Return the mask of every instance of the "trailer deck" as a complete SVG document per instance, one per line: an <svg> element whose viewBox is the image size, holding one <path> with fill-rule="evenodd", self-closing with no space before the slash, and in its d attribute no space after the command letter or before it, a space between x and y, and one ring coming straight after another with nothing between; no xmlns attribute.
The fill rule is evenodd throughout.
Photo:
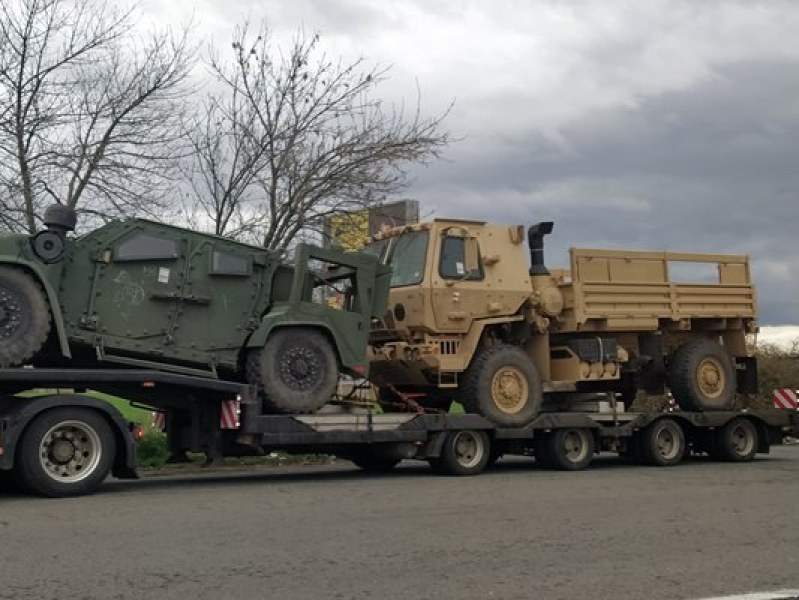
<svg viewBox="0 0 799 600"><path fill-rule="evenodd" d="M210 461L226 456L275 450L334 454L369 470L387 470L406 458L428 460L435 471L458 475L476 474L503 454L533 455L542 466L573 471L586 467L597 452L606 451L632 456L647 464L666 466L677 464L687 453L706 453L721 460L746 461L780 443L785 435L799 435L799 411L779 410L628 412L613 397L577 405L580 410L542 412L524 427L501 427L481 415L434 412L380 413L361 406L336 406L313 415L264 415L256 389L248 384L142 369L0 369L0 471L13 471L32 491L51 496L76 495L94 491L110 471L117 477L135 477L135 452L130 427L114 407L79 392L91 389L116 394L166 415L165 426L170 451L175 458L189 451L204 452ZM233 402L238 414L234 423L222 419L223 407ZM40 390L34 397L15 396L21 390ZM76 447L88 453L85 459L74 457Z"/></svg>

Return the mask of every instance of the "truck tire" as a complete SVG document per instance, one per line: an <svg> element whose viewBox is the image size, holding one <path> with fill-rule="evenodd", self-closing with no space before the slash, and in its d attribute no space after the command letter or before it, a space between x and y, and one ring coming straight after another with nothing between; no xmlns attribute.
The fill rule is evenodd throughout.
<svg viewBox="0 0 799 600"><path fill-rule="evenodd" d="M669 386L674 397L683 410L697 411L730 410L734 401L736 382L732 359L726 349L718 343L708 339L695 339L681 345L671 357L668 373Z"/></svg>
<svg viewBox="0 0 799 600"><path fill-rule="evenodd" d="M272 333L261 350L249 353L247 367L247 377L250 382L261 387L263 394L264 409L268 412L287 413L313 413L329 401L336 389L339 373L336 355L327 338L319 331L307 328L283 328Z"/></svg>
<svg viewBox="0 0 799 600"><path fill-rule="evenodd" d="M711 457L717 460L732 462L745 462L753 460L757 452L759 439L757 429L750 419L740 417L732 420L716 432L710 451Z"/></svg>
<svg viewBox="0 0 799 600"><path fill-rule="evenodd" d="M564 428L554 430L542 439L536 449L536 455L537 463L544 468L571 471L584 469L589 465L593 457L595 447L593 434L589 429L581 428Z"/></svg>
<svg viewBox="0 0 799 600"><path fill-rule="evenodd" d="M13 471L0 470L0 493L13 493L19 491L18 482Z"/></svg>
<svg viewBox="0 0 799 600"><path fill-rule="evenodd" d="M356 466L367 472L376 473L384 473L389 472L395 468L401 461L401 459L377 454L371 454L367 450L352 454L349 458Z"/></svg>
<svg viewBox="0 0 799 600"><path fill-rule="evenodd" d="M15 469L21 484L31 492L50 497L78 496L93 493L107 477L113 465L116 453L116 445L114 435L107 421L93 410L82 408L60 408L47 411L36 417L24 432L17 452Z"/></svg>
<svg viewBox="0 0 799 600"><path fill-rule="evenodd" d="M490 458L490 443L488 435L484 431L472 430L462 430L449 432L446 437L439 457L429 459L430 464L434 471L442 474L458 476L467 476L479 474L486 468Z"/></svg>
<svg viewBox="0 0 799 600"><path fill-rule="evenodd" d="M481 351L475 358L467 370L461 387L460 400L467 412L479 413L500 426L520 427L529 423L539 412L543 398L542 386L538 372L528 355L519 347L507 345L501 345Z"/></svg>
<svg viewBox="0 0 799 600"><path fill-rule="evenodd" d="M22 365L30 359L42 348L50 332L50 313L43 293L40 287L31 277L21 270L5 266L0 266L0 369Z"/></svg>
<svg viewBox="0 0 799 600"><path fill-rule="evenodd" d="M678 464L684 456L686 449L686 439L682 428L675 420L668 418L662 418L652 423L641 432L639 443L640 459L645 464L656 466L672 466Z"/></svg>

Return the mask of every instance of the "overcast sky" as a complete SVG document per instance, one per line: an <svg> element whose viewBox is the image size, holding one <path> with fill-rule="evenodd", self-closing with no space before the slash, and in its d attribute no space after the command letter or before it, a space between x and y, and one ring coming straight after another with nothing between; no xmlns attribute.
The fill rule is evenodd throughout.
<svg viewBox="0 0 799 600"><path fill-rule="evenodd" d="M455 102L445 125L462 140L450 147L445 160L415 171L415 183L405 196L420 200L424 214L528 224L540 220L556 221L546 254L551 266L564 266L569 245L743 253L751 255L763 325L799 325L799 1L711 1L552 2L528 0L172 0L144 0L146 16L162 23L181 23L194 13L200 35L214 38L219 48L226 48L234 25L245 17L267 20L279 37L288 38L300 27L321 34L325 48L349 58L361 56L378 65L392 65L390 80L380 90L387 101L415 103L417 81L426 113L433 115Z"/></svg>

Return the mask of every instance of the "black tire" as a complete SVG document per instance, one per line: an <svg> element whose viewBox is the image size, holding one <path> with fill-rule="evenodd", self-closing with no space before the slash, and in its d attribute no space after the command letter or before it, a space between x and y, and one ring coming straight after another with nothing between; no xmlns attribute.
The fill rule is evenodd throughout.
<svg viewBox="0 0 799 600"><path fill-rule="evenodd" d="M652 423L640 433L639 443L640 459L645 464L656 466L672 466L678 464L682 459L686 451L686 438L682 428L675 420L668 418L662 418Z"/></svg>
<svg viewBox="0 0 799 600"><path fill-rule="evenodd" d="M745 462L753 460L758 450L759 438L757 429L753 422L747 418L740 417L734 419L717 431L710 450L710 454L714 459L732 462Z"/></svg>
<svg viewBox="0 0 799 600"><path fill-rule="evenodd" d="M697 411L730 410L733 404L736 388L736 379L732 359L724 347L710 339L696 339L685 343L678 348L670 359L668 371L669 386L675 399L683 410Z"/></svg>
<svg viewBox="0 0 799 600"><path fill-rule="evenodd" d="M480 414L501 426L521 427L533 420L540 410L543 398L542 387L540 377L529 356L519 347L507 345L501 345L482 350L475 358L465 373L459 398L467 412Z"/></svg>
<svg viewBox="0 0 799 600"><path fill-rule="evenodd" d="M0 368L7 368L21 365L35 356L47 340L50 330L50 312L42 289L32 278L22 271L6 266L0 266Z"/></svg>
<svg viewBox="0 0 799 600"><path fill-rule="evenodd" d="M489 462L491 450L489 437L484 431L470 430L461 430L448 433L443 445L440 457L428 459L434 471L442 474L458 476L469 476L479 474L485 469Z"/></svg>
<svg viewBox="0 0 799 600"><path fill-rule="evenodd" d="M374 454L364 451L350 456L349 459L358 467L365 471L373 473L384 473L389 472L395 468L401 461L401 459L387 456L383 456L378 453Z"/></svg>
<svg viewBox="0 0 799 600"><path fill-rule="evenodd" d="M595 443L592 430L584 428L564 428L554 430L543 438L538 446L536 454L537 463L544 468L561 470L574 471L586 468L590 463L593 457L595 449Z"/></svg>
<svg viewBox="0 0 799 600"><path fill-rule="evenodd" d="M116 442L110 426L102 416L90 409L78 408L60 408L47 411L35 418L25 431L17 451L15 468L21 484L31 492L50 497L60 497L86 495L94 492L107 477L114 463L116 452Z"/></svg>
<svg viewBox="0 0 799 600"><path fill-rule="evenodd" d="M283 413L313 413L329 401L335 392L339 376L338 364L335 352L327 338L317 330L305 328L283 328L272 333L261 350L249 353L247 367L247 377L250 382L261 387L265 411Z"/></svg>
<svg viewBox="0 0 799 600"><path fill-rule="evenodd" d="M19 491L19 487L18 482L14 475L13 471L0 470L0 494L5 493L13 493Z"/></svg>

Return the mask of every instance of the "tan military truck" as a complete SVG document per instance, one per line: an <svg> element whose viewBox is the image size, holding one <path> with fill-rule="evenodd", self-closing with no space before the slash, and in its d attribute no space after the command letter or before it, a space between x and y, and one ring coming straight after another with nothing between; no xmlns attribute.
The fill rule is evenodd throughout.
<svg viewBox="0 0 799 600"><path fill-rule="evenodd" d="M666 385L684 411L730 410L736 393L753 391L757 381L754 359L747 354L745 335L756 332L756 303L747 256L628 250L570 249L570 269L546 269L543 258L543 238L552 231L552 222L537 223L527 230L528 263L524 227L439 219L389 230L375 236L367 249L393 268L389 311L371 333L370 379L378 388L382 404L446 409L453 400L503 426L523 426L549 405L560 407L583 392L611 392L611 398L629 403L639 389L662 394ZM705 266L713 273L713 281L677 282L670 272L684 265Z"/></svg>

